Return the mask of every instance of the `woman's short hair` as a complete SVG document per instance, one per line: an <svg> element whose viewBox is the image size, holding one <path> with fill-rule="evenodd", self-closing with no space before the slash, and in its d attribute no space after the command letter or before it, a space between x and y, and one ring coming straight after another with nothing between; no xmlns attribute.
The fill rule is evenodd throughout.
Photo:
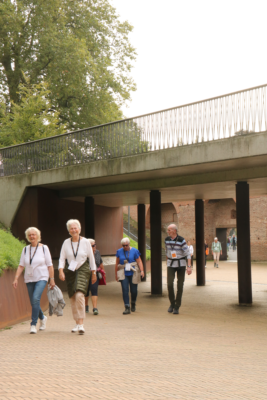
<svg viewBox="0 0 267 400"><path fill-rule="evenodd" d="M36 229L38 228L33 227L29 227L25 232L26 239L30 242L29 237L30 230L31 231L33 231L37 234L38 242L42 241L41 240L41 234L40 230Z"/></svg>
<svg viewBox="0 0 267 400"><path fill-rule="evenodd" d="M75 219L71 219L69 220L68 220L66 224L68 232L69 232L70 228L70 227L72 224L76 224L78 226L79 230L80 233L81 231L81 225L79 221L80 220Z"/></svg>
<svg viewBox="0 0 267 400"><path fill-rule="evenodd" d="M88 239L91 245L94 245L95 244L95 240L90 238Z"/></svg>
<svg viewBox="0 0 267 400"><path fill-rule="evenodd" d="M124 244L130 243L130 239L127 237L126 237L122 239L121 242L122 246Z"/></svg>

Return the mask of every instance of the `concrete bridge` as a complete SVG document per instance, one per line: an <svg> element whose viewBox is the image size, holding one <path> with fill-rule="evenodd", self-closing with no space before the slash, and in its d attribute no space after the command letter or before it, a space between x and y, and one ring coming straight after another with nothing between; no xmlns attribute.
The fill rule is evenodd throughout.
<svg viewBox="0 0 267 400"><path fill-rule="evenodd" d="M66 236L65 223L68 218L79 218L83 223L83 234L87 237L95 237L102 254L114 254L122 235L122 205L138 205L138 243L141 253L145 254L145 204L150 203L151 239L151 294L162 294L161 261L161 203L183 200L195 200L197 285L205 285L204 250L204 216L203 199L236 198L237 211L239 303L252 303L250 248L249 209L249 195L267 194L267 120L266 85L163 111L21 145L0 150L2 173L0 180L0 221L11 227L14 234L22 239L27 226L38 226L54 257L58 257L62 242Z"/></svg>

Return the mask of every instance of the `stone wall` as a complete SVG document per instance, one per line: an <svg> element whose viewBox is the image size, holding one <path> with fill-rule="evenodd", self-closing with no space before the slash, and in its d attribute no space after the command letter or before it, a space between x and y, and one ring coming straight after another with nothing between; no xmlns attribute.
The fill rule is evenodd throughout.
<svg viewBox="0 0 267 400"><path fill-rule="evenodd" d="M227 228L227 235L229 235L232 228L236 228L236 206L235 199L224 199L220 200L205 200L204 205L204 215L205 237L210 248L213 239L216 235L216 228ZM251 240L251 259L255 261L262 261L267 260L267 248L266 244L267 238L267 196L250 197L250 218ZM194 201L188 201L186 202L177 202L162 204L162 228L164 229L168 223L176 223L180 234L195 245L195 212ZM150 227L149 205L146 205L146 228ZM131 206L131 217L137 221L137 206ZM128 207L124 207L123 212L128 214Z"/></svg>

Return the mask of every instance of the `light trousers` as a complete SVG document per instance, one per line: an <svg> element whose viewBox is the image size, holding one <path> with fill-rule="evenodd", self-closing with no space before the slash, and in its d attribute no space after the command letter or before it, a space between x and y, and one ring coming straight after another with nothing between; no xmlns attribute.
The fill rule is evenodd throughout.
<svg viewBox="0 0 267 400"><path fill-rule="evenodd" d="M215 261L219 262L220 256L220 252L213 252L213 256L214 260Z"/></svg>
<svg viewBox="0 0 267 400"><path fill-rule="evenodd" d="M72 310L73 317L75 321L78 321L80 319L84 319L85 317L85 298L84 294L80 291L77 291L70 299L71 306Z"/></svg>

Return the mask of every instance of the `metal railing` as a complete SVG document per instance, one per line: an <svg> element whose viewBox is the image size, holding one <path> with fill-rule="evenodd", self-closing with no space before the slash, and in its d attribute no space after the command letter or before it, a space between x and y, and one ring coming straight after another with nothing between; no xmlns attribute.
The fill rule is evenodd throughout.
<svg viewBox="0 0 267 400"><path fill-rule="evenodd" d="M0 176L14 175L91 162L127 156L196 143L226 138L241 134L258 132L267 130L267 84L260 86L185 105L111 123L18 145L0 149Z"/></svg>

